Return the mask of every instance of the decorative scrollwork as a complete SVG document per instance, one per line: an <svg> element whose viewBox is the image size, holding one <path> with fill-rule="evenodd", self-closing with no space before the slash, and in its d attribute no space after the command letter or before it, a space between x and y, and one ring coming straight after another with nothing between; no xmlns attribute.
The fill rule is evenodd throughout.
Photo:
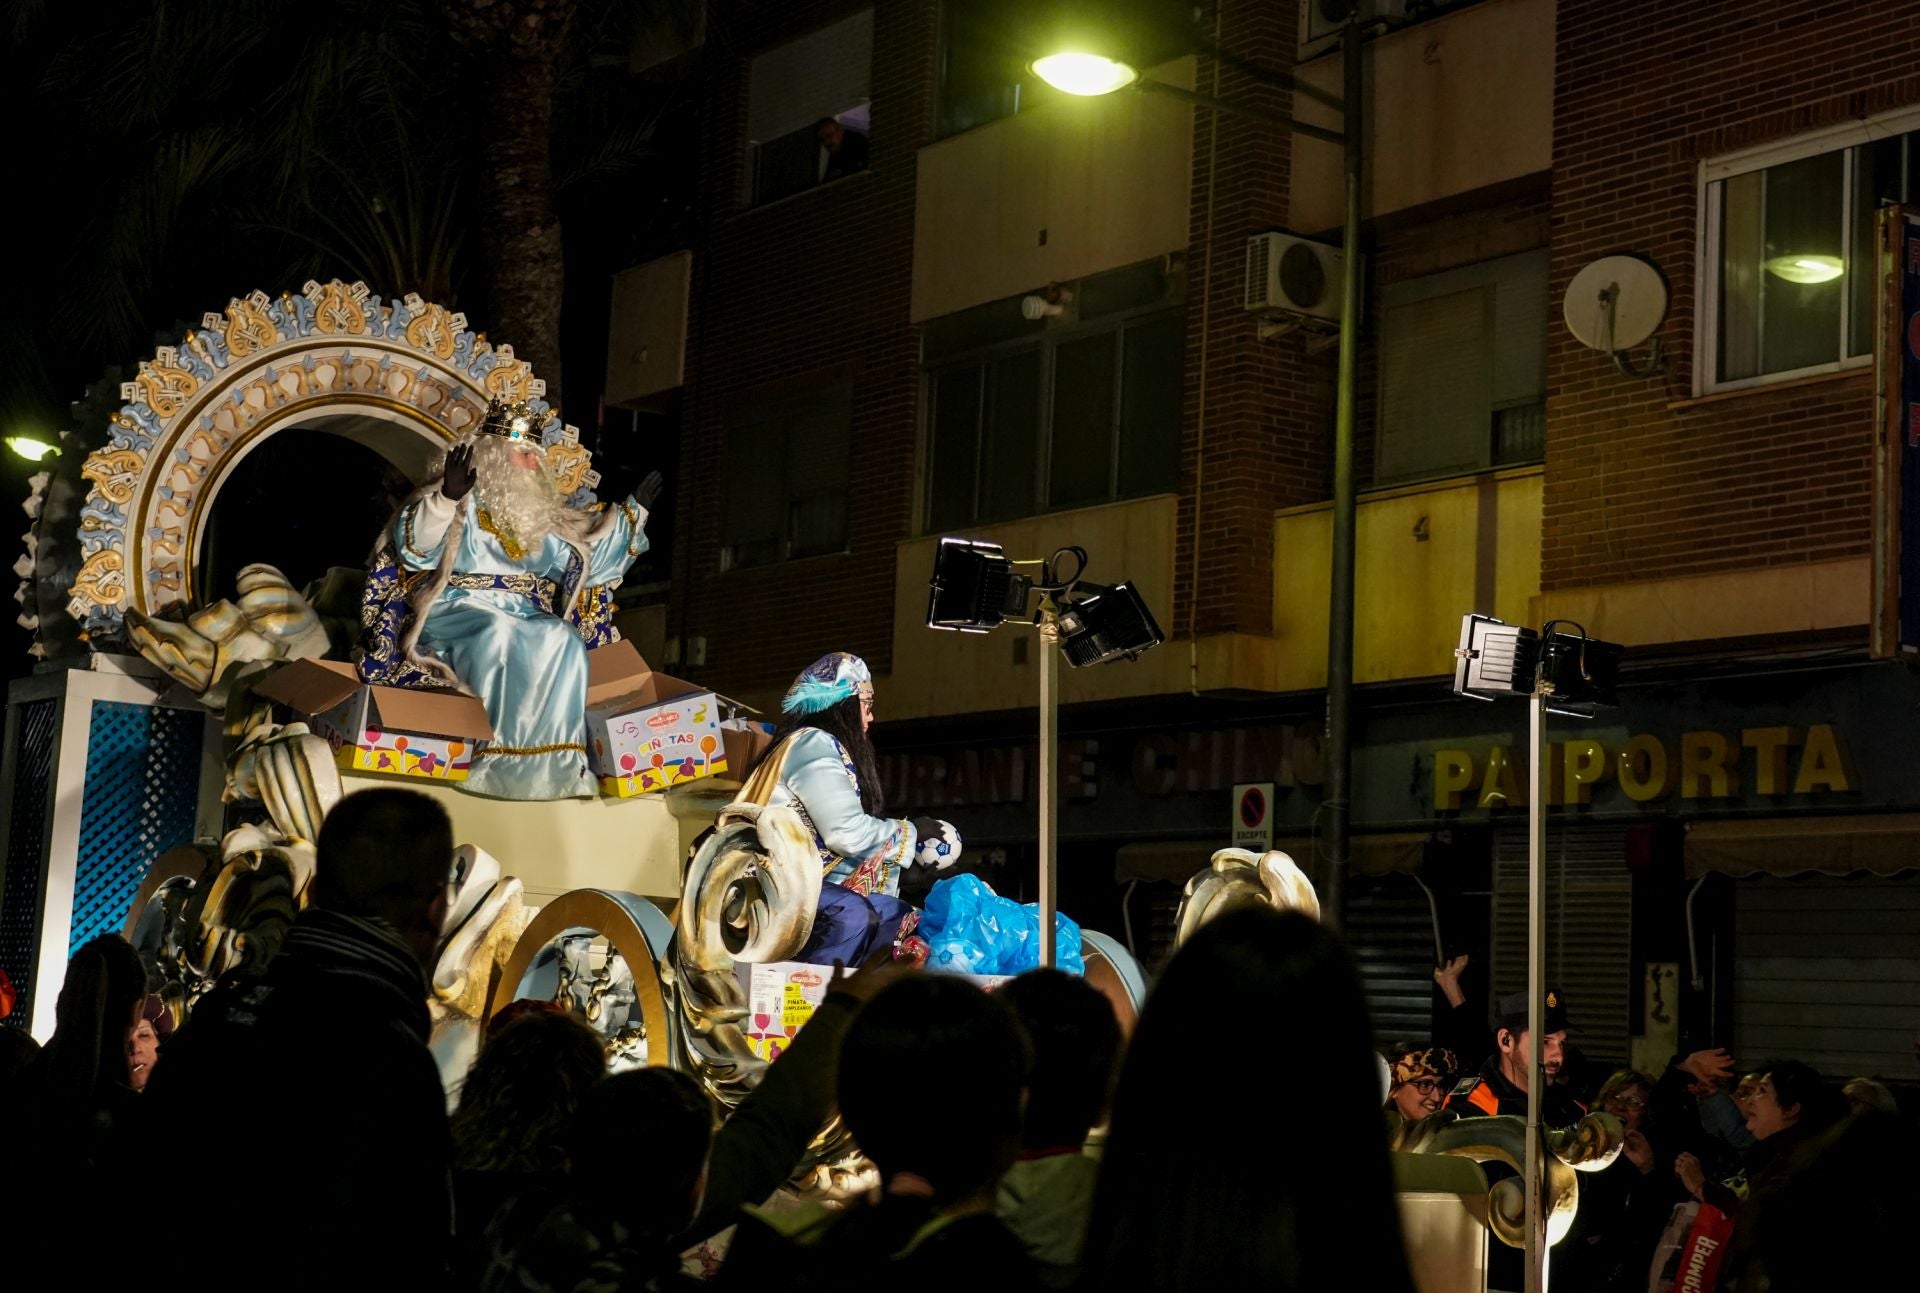
<svg viewBox="0 0 1920 1293"><path fill-rule="evenodd" d="M1617 1118L1605 1113L1588 1113L1573 1128L1542 1132L1543 1206L1549 1244L1556 1243L1568 1233L1577 1212L1579 1196L1578 1173L1603 1170L1615 1161L1625 1141L1625 1130ZM1422 1121L1403 1124L1392 1147L1398 1152L1453 1155L1479 1162L1500 1161L1524 1176L1526 1153L1526 1121L1512 1116L1462 1118L1445 1110ZM1502 1243L1517 1248L1525 1247L1525 1197L1520 1176L1498 1180L1488 1192L1487 1226Z"/></svg>
<svg viewBox="0 0 1920 1293"><path fill-rule="evenodd" d="M116 632L129 609L147 615L195 600L194 545L205 527L214 485L255 439L336 407L393 422L397 433L448 442L474 431L489 398L530 399L545 412L544 385L507 345L493 346L461 314L411 294L402 301L385 301L361 283L308 281L299 293L236 296L176 345L160 347L120 389L125 404L109 418L109 442L89 456L81 472L90 489L78 517L62 512L59 523L77 528L82 566L63 608L94 641ZM557 463L559 484L575 505L587 504L597 477L576 430L555 418L542 438ZM25 609L41 623L53 610L34 604Z"/></svg>
<svg viewBox="0 0 1920 1293"><path fill-rule="evenodd" d="M1231 848L1215 851L1207 869L1196 873L1186 885L1176 919L1176 947L1185 943L1198 928L1218 915L1244 905L1261 904L1299 911L1317 921L1320 909L1317 894L1307 877L1286 853L1274 849L1258 857L1245 849Z"/></svg>

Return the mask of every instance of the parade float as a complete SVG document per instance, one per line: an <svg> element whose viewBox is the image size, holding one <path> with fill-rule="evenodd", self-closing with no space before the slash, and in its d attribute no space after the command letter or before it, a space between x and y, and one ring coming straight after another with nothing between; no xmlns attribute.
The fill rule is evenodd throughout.
<svg viewBox="0 0 1920 1293"><path fill-rule="evenodd" d="M17 596L38 666L10 688L4 754L5 888L0 897L0 954L21 993L11 1022L46 1037L69 952L100 932L124 931L178 1016L223 973L268 959L308 893L320 820L339 797L378 785L407 785L439 800L455 824L454 895L431 983L435 1050L453 1090L493 1013L522 997L557 1001L599 1030L615 1064L675 1065L696 1074L723 1110L739 1102L822 998L831 968L801 961L823 885L811 822L741 782L772 736L713 692L654 670L614 627L612 591L645 538L639 497L599 500L590 452L544 402L545 386L507 345L492 345L459 314L412 296L393 301L338 280L238 299L141 363L105 422L68 431L57 465L33 478ZM242 566L230 589L213 587L206 554L220 492L250 453L291 428L325 432L369 449L414 489L365 562L298 589L271 565ZM530 551L506 518L458 505L462 442L532 464L568 517ZM1181 936L1241 901L1318 911L1311 887L1283 853L1259 858L1229 850L1198 866L1179 919ZM1433 1249L1518 1240L1520 1190L1442 1173L1425 1182L1447 1205ZM471 604L519 597L538 604L541 635L524 660L487 678L442 666L489 630ZM1450 1160L1524 1162L1523 1127L1498 1118L1407 1129L1400 1149ZM1611 1162L1619 1132L1597 1118L1552 1143L1543 1188L1557 1238L1578 1196L1573 1170ZM1087 929L1080 943L1085 973L1129 1024L1146 996L1142 970L1118 942ZM501 703L565 677L590 738L542 738L547 707ZM800 1177L807 1188L843 1189L859 1160L837 1125L827 1127ZM486 769L524 760L539 771L486 782Z"/></svg>

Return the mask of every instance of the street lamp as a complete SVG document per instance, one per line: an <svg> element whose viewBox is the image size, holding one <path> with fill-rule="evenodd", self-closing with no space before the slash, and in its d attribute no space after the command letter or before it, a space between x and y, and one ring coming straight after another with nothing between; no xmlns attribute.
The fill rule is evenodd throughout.
<svg viewBox="0 0 1920 1293"><path fill-rule="evenodd" d="M28 461L38 463L50 456L56 456L59 452L58 446L40 437L28 434L5 437L5 445L15 455Z"/></svg>
<svg viewBox="0 0 1920 1293"><path fill-rule="evenodd" d="M1028 65L1037 76L1064 92L1080 95L1106 94L1129 86L1212 110L1258 120L1276 128L1342 146L1344 157L1343 267L1332 472L1332 536L1327 677L1327 728L1324 746L1326 867L1320 883L1324 914L1336 928L1343 923L1345 870L1349 854L1356 507L1354 448L1361 258L1359 254L1363 172L1361 35L1364 25L1356 0L1318 0L1323 17L1344 21L1341 37L1343 92L1337 97L1279 71L1253 65L1208 47L1205 54L1256 80L1301 94L1342 113L1342 130L1332 131L1254 106L1228 101L1139 75L1137 71L1200 45L1191 33L1169 35L1169 28L1151 20L1157 7L1148 0L1061 0L1044 20L1048 51Z"/></svg>
<svg viewBox="0 0 1920 1293"><path fill-rule="evenodd" d="M1138 80L1138 72L1130 64L1093 53L1063 51L1034 60L1030 69L1047 84L1065 93L1087 97L1104 95L1133 84Z"/></svg>
<svg viewBox="0 0 1920 1293"><path fill-rule="evenodd" d="M1454 693L1488 702L1507 696L1526 696L1531 707L1528 734L1529 804L1527 977L1529 1053L1524 1171L1526 1293L1542 1293L1546 1287L1546 1249L1541 1211L1542 1135L1540 1112L1544 1089L1543 1038L1545 887L1546 714L1550 712L1590 718L1597 707L1613 705L1622 647L1590 638L1579 624L1567 624L1574 632L1556 631L1562 621L1551 621L1538 632L1475 613L1464 616L1456 656Z"/></svg>

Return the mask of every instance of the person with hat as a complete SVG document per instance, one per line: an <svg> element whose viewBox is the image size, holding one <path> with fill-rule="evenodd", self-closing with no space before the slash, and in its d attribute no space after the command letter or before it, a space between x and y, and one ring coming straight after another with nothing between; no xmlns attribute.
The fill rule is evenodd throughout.
<svg viewBox="0 0 1920 1293"><path fill-rule="evenodd" d="M425 486L404 503L372 556L364 610L360 677L368 683L403 686L457 686L481 698L495 736L476 752L464 790L497 798L531 800L597 796L599 787L586 762L587 648L613 641L610 592L647 547L646 512L662 491L657 471L612 506L573 507L559 479L561 465L578 459L545 405L490 403L478 432L453 444Z"/></svg>
<svg viewBox="0 0 1920 1293"><path fill-rule="evenodd" d="M1502 1116L1526 1117L1531 1069L1531 1040L1528 1015L1528 993L1522 992L1502 996L1490 1021L1496 1049L1476 1074L1461 1079L1449 1096L1444 1108L1461 1117ZM1547 1081L1541 1095L1541 1121L1544 1128L1565 1128L1577 1122L1587 1112L1566 1087L1553 1083L1562 1068L1569 1027L1562 993L1550 987L1543 1003L1542 1063ZM1497 1242L1489 1246L1487 1286L1490 1290L1520 1290L1524 1285L1524 1252ZM1482 1164L1490 1183L1513 1174L1498 1163Z"/></svg>
<svg viewBox="0 0 1920 1293"><path fill-rule="evenodd" d="M1460 1066L1454 1052L1443 1047L1408 1044L1395 1048L1390 1062L1391 1074L1388 1098L1385 1105L1390 1130L1396 1131L1404 1123L1421 1121L1440 1110Z"/></svg>
<svg viewBox="0 0 1920 1293"><path fill-rule="evenodd" d="M1531 1059L1527 993L1519 992L1501 997L1491 1022L1496 1049L1477 1073L1461 1080L1448 1097L1446 1107L1463 1116L1526 1115ZM1566 1089L1553 1082L1562 1069L1569 1030L1563 996L1555 989L1548 989L1545 1000L1542 1061L1548 1083L1542 1094L1542 1122L1549 1127L1563 1127L1575 1123L1587 1111Z"/></svg>
<svg viewBox="0 0 1920 1293"><path fill-rule="evenodd" d="M950 823L929 818L888 818L869 730L875 713L874 682L866 662L847 652L834 652L806 667L785 694L773 742L745 775L750 782L763 764L778 759L778 775L768 803L793 808L812 833L825 879L810 939L795 960L854 965L909 935L918 917L901 895L901 881L910 868L945 872L962 856L960 835Z"/></svg>

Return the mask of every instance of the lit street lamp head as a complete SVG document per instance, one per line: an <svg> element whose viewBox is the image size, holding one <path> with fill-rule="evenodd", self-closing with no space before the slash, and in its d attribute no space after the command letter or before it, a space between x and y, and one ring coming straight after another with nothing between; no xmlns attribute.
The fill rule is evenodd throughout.
<svg viewBox="0 0 1920 1293"><path fill-rule="evenodd" d="M1073 51L1062 51L1036 59L1031 65L1032 71L1050 86L1065 93L1081 96L1096 96L1108 94L1133 84L1139 78L1136 69L1127 63L1097 54Z"/></svg>

